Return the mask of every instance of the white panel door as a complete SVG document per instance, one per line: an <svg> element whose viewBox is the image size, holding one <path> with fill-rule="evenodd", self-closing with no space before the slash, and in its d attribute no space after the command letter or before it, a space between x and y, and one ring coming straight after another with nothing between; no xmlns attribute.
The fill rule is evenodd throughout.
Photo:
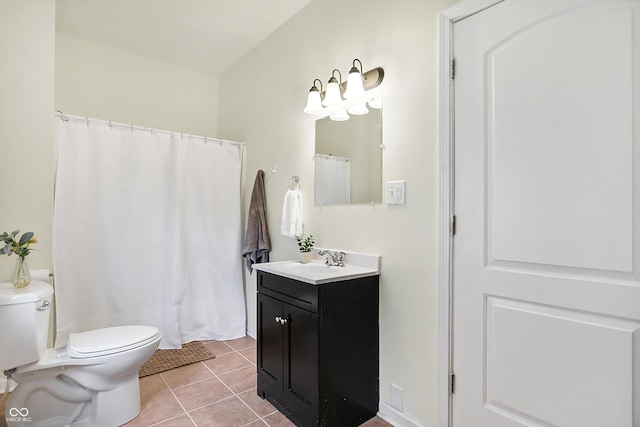
<svg viewBox="0 0 640 427"><path fill-rule="evenodd" d="M452 397L452 424L459 427L542 426L611 427L640 426L640 0L507 0L453 24L453 49L456 65L454 85L454 208L457 230L453 240L452 370L455 375L455 391Z"/></svg>

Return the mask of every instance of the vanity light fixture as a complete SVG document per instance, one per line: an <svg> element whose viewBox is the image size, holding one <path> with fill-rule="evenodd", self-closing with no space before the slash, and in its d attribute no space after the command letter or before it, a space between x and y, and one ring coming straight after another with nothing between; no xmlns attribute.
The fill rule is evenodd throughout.
<svg viewBox="0 0 640 427"><path fill-rule="evenodd" d="M368 104L371 108L380 109L382 108L382 99L380 96L369 101Z"/></svg>
<svg viewBox="0 0 640 427"><path fill-rule="evenodd" d="M307 104L304 109L305 113L322 117L329 116L331 120L342 121L349 119L349 114L356 115L363 115L368 113L367 102L371 108L381 108L381 99L379 94L372 90L380 85L384 77L384 71L380 66L364 73L362 64L359 59L354 59L346 82L342 83L341 72L337 69L333 70L327 86L326 92L322 92L322 82L318 79L314 79L313 85L308 95ZM316 81L320 82L320 90L316 84ZM335 77L337 71L340 81Z"/></svg>
<svg viewBox="0 0 640 427"><path fill-rule="evenodd" d="M321 101L322 83L320 79L314 79L313 85L310 90L309 93L306 108L305 106L304 112L308 114L318 114L322 112L323 108ZM320 85L320 90L315 84L316 80Z"/></svg>
<svg viewBox="0 0 640 427"><path fill-rule="evenodd" d="M362 65L361 61L358 59L354 59L352 64L353 64L347 79L347 90L345 90L344 97L347 99L353 99L363 95L365 91L363 84ZM349 114L358 115L364 115L368 113L366 102L364 102L352 106L347 109ZM356 66L356 60L360 65L360 70Z"/></svg>
<svg viewBox="0 0 640 427"><path fill-rule="evenodd" d="M345 121L349 119L349 115L345 109L342 109L329 116L331 120L336 121Z"/></svg>
<svg viewBox="0 0 640 427"><path fill-rule="evenodd" d="M363 102L363 103L352 106L347 109L348 113L354 115L364 115L368 113L369 111L366 105L366 102Z"/></svg>
<svg viewBox="0 0 640 427"><path fill-rule="evenodd" d="M349 73L347 80L347 89L345 90L344 97L348 99L364 94L365 90L363 85L362 66L362 62L358 59L353 59L353 65ZM360 65L360 71L356 66L356 60Z"/></svg>
<svg viewBox="0 0 640 427"><path fill-rule="evenodd" d="M341 85L335 77L335 73L338 72L341 82L341 75L340 70L334 69L330 78L328 82L326 93L323 102L322 100L322 105L329 107L339 104L343 101L341 94Z"/></svg>
<svg viewBox="0 0 640 427"><path fill-rule="evenodd" d="M364 115L368 113L369 111L367 107L367 103L366 102L362 102L362 103L354 105L348 108L347 110L349 114L358 115Z"/></svg>

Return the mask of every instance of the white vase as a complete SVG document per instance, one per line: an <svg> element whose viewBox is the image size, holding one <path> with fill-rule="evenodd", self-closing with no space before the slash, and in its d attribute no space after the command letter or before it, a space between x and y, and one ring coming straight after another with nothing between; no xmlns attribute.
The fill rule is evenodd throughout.
<svg viewBox="0 0 640 427"><path fill-rule="evenodd" d="M311 262L312 257L312 253L311 251L309 252L299 252L299 259L301 263L307 263Z"/></svg>

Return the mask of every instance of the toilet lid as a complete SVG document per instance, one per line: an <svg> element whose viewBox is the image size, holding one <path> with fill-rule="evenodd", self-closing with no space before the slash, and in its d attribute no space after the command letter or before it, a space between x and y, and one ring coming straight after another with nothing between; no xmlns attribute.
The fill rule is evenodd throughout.
<svg viewBox="0 0 640 427"><path fill-rule="evenodd" d="M124 326L104 328L80 333L70 333L69 338L68 354L72 358L85 358L108 355L133 349L144 345L155 340L159 337L159 332L157 328L149 326Z"/></svg>

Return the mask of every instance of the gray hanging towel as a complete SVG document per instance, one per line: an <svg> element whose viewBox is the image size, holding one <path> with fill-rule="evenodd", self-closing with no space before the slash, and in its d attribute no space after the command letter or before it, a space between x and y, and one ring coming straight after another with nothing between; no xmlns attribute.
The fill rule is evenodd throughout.
<svg viewBox="0 0 640 427"><path fill-rule="evenodd" d="M242 248L242 255L245 259L247 269L252 273L252 265L255 263L269 262L270 241L267 227L266 210L266 200L264 184L264 171L258 169L253 188L251 198L248 218L245 238Z"/></svg>

